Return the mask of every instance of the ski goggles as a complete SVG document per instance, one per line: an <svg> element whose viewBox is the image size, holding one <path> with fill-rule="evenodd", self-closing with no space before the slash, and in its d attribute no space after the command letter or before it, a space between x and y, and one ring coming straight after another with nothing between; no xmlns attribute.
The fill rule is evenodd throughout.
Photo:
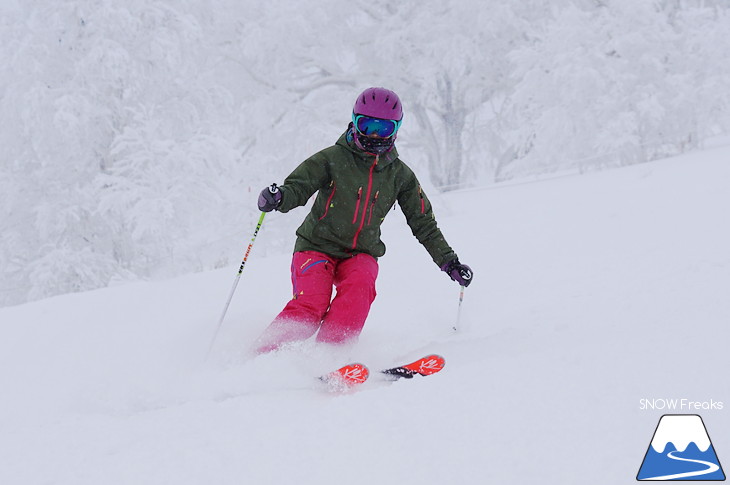
<svg viewBox="0 0 730 485"><path fill-rule="evenodd" d="M359 134L366 136L372 136L374 135L383 138L387 138L393 136L397 131L402 121L384 119L376 118L364 115L357 115L353 113L353 123Z"/></svg>

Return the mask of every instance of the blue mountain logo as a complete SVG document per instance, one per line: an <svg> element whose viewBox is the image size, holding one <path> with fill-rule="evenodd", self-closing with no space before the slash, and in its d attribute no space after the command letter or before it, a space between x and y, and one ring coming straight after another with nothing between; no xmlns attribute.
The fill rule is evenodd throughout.
<svg viewBox="0 0 730 485"><path fill-rule="evenodd" d="M722 481L726 478L708 434L704 423L699 415L664 415L660 419L637 476L638 481L667 481L671 480L714 481Z"/></svg>

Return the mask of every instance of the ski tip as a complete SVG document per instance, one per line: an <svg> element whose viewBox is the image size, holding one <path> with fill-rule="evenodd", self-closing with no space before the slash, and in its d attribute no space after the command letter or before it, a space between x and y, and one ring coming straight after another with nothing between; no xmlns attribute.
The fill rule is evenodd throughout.
<svg viewBox="0 0 730 485"><path fill-rule="evenodd" d="M434 374L442 370L445 365L445 359L443 356L436 354L432 354L421 358L403 367L413 372L423 376L426 376Z"/></svg>
<svg viewBox="0 0 730 485"><path fill-rule="evenodd" d="M319 378L328 385L330 389L335 391L346 390L360 384L364 383L369 378L369 371L368 367L360 363L351 363L340 368Z"/></svg>

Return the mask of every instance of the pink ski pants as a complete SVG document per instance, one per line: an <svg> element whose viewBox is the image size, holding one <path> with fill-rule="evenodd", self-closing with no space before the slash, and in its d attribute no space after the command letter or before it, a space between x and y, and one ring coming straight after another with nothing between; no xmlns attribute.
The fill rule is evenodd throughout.
<svg viewBox="0 0 730 485"><path fill-rule="evenodd" d="M358 254L348 259L339 259L314 251L294 252L291 269L293 290L293 297L257 341L257 353L263 353L275 350L285 343L304 340L317 333L316 341L333 344L342 344L354 341L359 336L376 295L375 284L378 273L378 264L375 258L366 254ZM332 300L333 286L337 288L336 295Z"/></svg>

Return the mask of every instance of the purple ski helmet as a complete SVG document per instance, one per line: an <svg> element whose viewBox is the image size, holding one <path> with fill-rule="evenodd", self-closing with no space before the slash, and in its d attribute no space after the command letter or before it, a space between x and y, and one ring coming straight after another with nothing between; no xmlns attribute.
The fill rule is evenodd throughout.
<svg viewBox="0 0 730 485"><path fill-rule="evenodd" d="M403 117L402 105L398 96L395 92L381 87L373 87L365 90L358 97L353 108L353 132L355 144L364 151L380 155L389 151L393 148L399 127ZM379 133L382 129L383 135ZM376 118L376 120L367 118Z"/></svg>
<svg viewBox="0 0 730 485"><path fill-rule="evenodd" d="M364 115L376 118L390 120L401 121L403 117L402 105L398 96L395 92L381 87L372 87L367 89L358 96L353 109L354 115Z"/></svg>

